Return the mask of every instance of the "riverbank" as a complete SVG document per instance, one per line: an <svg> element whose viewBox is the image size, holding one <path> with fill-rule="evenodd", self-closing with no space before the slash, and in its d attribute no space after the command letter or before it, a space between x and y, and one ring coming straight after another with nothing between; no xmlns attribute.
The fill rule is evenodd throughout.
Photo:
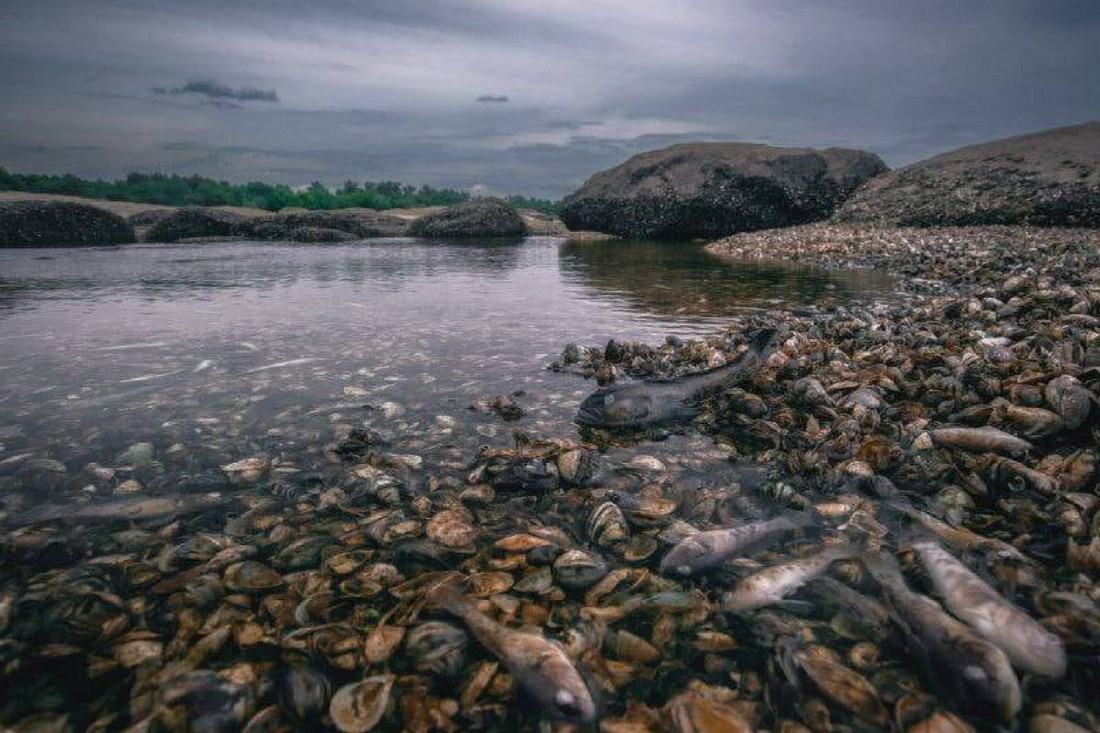
<svg viewBox="0 0 1100 733"><path fill-rule="evenodd" d="M179 207L119 201L17 191L0 191L0 203L28 201L76 203L95 207L127 219L132 219L140 241L149 228L149 223L176 211ZM443 212L445 206L379 210L360 208L341 209L312 212L316 216L343 217L363 220L366 225L373 225L382 219L389 223L387 229L398 235L413 222L426 216ZM570 232L558 218L533 209L516 209L531 235L540 236L566 236L577 239L603 239L609 236L591 232ZM311 215L306 209L284 209L277 212L247 207L218 206L205 208L259 224L292 214Z"/></svg>

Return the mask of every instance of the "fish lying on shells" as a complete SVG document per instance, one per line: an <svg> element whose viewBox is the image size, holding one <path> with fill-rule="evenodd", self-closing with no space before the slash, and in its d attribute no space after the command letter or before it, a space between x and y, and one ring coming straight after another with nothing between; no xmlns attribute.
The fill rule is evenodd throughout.
<svg viewBox="0 0 1100 733"><path fill-rule="evenodd" d="M163 495L152 497L129 497L103 502L81 505L43 504L8 519L5 523L10 526L24 526L54 521L62 521L75 524L105 523L115 521L153 521L191 514L227 504L234 500L233 496L217 492L198 494Z"/></svg>
<svg viewBox="0 0 1100 733"><path fill-rule="evenodd" d="M698 400L729 386L744 374L762 365L777 347L779 330L767 329L756 334L750 343L748 350L732 363L704 372L672 380L655 380L617 385L601 389L588 396L580 406L577 420L581 425L607 429L636 429L657 424L689 421L699 413Z"/></svg>
<svg viewBox="0 0 1100 733"><path fill-rule="evenodd" d="M908 588L895 559L888 554L864 555L863 562L888 598L899 623L909 640L909 645L919 659L929 685L939 688L961 708L1009 722L1015 718L1022 705L1021 690L1008 658L1000 648L975 633L965 624L953 618L935 601Z"/></svg>
<svg viewBox="0 0 1100 733"><path fill-rule="evenodd" d="M917 554L948 609L981 635L1001 648L1018 669L1053 678L1061 678L1066 672L1066 653L1062 640L1044 628L1021 609L1004 598L934 540L922 539L907 543Z"/></svg>
<svg viewBox="0 0 1100 733"><path fill-rule="evenodd" d="M729 528L705 531L687 537L674 546L661 560L660 573L667 575L674 574L682 576L689 576L719 565L738 554L756 549L794 530L814 524L813 518L809 515L791 514Z"/></svg>
<svg viewBox="0 0 1100 733"><path fill-rule="evenodd" d="M594 722L597 712L595 700L583 677L560 645L537 634L513 630L501 625L477 609L471 600L456 590L452 582L444 582L432 589L427 596L429 601L442 607L462 620L470 632L486 650L502 661L512 675L549 718L580 724Z"/></svg>
<svg viewBox="0 0 1100 733"><path fill-rule="evenodd" d="M810 556L778 564L756 572L741 580L734 590L726 594L721 601L724 610L738 612L753 610L778 602L798 589L810 580L826 571L833 562L858 555L859 551L851 546L841 545L827 548Z"/></svg>

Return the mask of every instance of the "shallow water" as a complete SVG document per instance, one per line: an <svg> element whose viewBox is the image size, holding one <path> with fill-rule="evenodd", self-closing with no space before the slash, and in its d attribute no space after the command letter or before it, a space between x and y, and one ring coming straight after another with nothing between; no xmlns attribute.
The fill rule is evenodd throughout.
<svg viewBox="0 0 1100 733"><path fill-rule="evenodd" d="M152 442L159 454L203 445L206 453L189 452L187 467L214 470L218 462L263 452L297 464L332 438L337 426L370 426L382 430L399 448L436 460L465 461L478 443L508 444L515 428L546 437L576 436L571 420L580 399L595 386L575 376L546 370L567 342L599 346L611 338L659 342L671 334L683 338L714 334L739 314L780 302L824 305L890 297L891 281L879 273L825 271L756 263L724 264L697 246L636 242L566 243L557 238L537 237L514 243L443 244L404 239L331 246L229 243L56 250L10 250L0 253L0 475L21 476L5 485L21 492L21 504L81 489L80 470L91 461L110 466L120 452L137 441ZM526 417L513 423L468 409L477 399L515 392ZM27 472L28 461L55 460L51 470Z"/></svg>

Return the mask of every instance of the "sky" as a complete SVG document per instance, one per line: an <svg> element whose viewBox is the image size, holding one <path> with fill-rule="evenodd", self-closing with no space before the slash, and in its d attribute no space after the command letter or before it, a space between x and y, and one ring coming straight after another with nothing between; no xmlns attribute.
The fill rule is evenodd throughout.
<svg viewBox="0 0 1100 733"><path fill-rule="evenodd" d="M685 141L740 141L802 147L851 147L875 152L893 168L968 144L1100 118L1100 0L187 0L0 0L0 166L16 172L65 173L112 180L133 171L204 175L236 182L254 180L295 185L389 180L502 194L559 197L577 188L588 176L641 152Z"/></svg>

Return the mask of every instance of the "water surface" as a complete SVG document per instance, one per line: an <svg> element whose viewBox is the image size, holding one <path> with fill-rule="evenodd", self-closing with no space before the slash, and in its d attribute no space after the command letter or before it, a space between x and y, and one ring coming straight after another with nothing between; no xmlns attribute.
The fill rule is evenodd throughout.
<svg viewBox="0 0 1100 733"><path fill-rule="evenodd" d="M466 461L478 443L507 444L516 428L544 437L576 437L571 420L580 399L594 387L576 376L546 370L567 342L602 346L609 338L653 341L715 334L737 316L778 302L827 305L890 297L890 279L872 272L831 272L772 264L729 264L708 256L699 245L622 242L567 243L558 238L534 237L519 242L451 244L404 239L335 245L232 243L0 251L0 477L8 476L5 487L42 496L80 490L86 463L109 465L134 441L153 442L159 458L181 455L195 472L216 469L217 462L263 453L296 465L322 461L321 448L347 426L374 426L393 440L395 448L435 461ZM478 399L512 393L527 415L515 423L469 409ZM28 473L27 463L43 459L61 464Z"/></svg>

